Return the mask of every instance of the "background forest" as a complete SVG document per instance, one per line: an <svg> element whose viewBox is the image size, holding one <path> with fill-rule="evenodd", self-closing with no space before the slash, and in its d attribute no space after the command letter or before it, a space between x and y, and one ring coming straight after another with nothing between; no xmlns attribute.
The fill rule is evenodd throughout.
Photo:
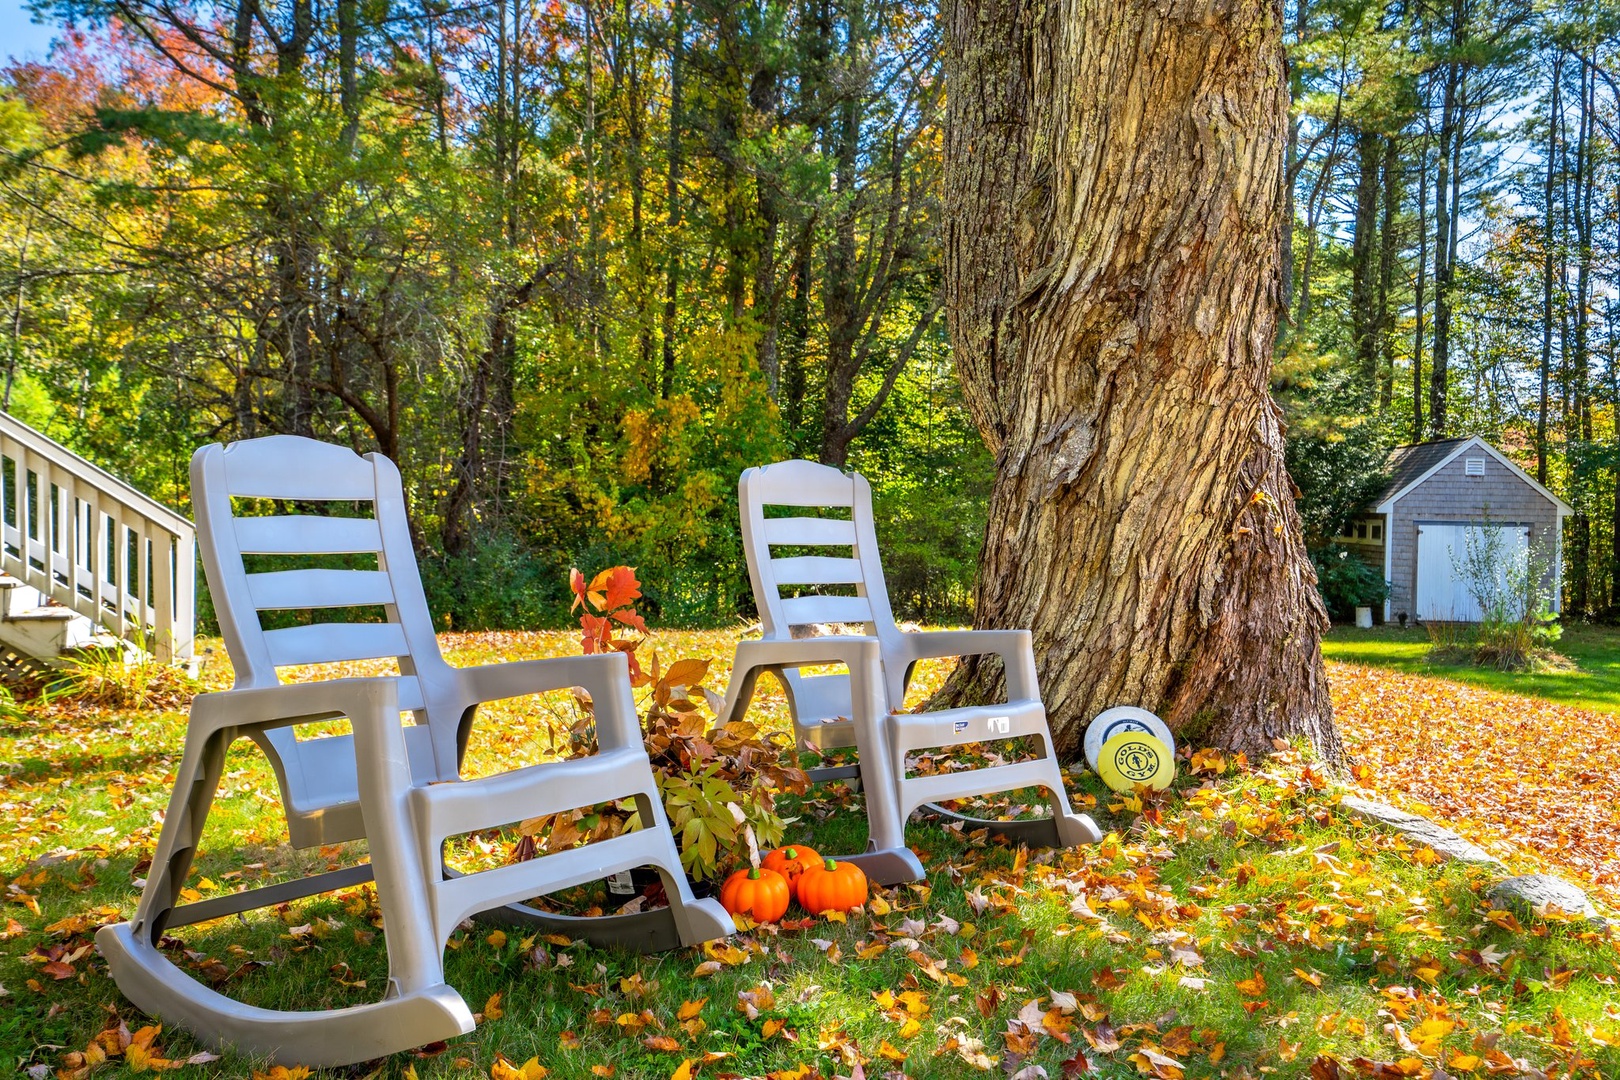
<svg viewBox="0 0 1620 1080"><path fill-rule="evenodd" d="M900 612L927 621L967 618L993 465L960 403L940 303L941 31L933 8L895 0L276 1L39 0L39 16L67 28L49 58L0 71L0 334L5 409L183 511L189 452L201 442L291 431L385 452L402 466L430 600L455 628L555 625L567 611L565 569L637 565L652 614L665 623L706 624L746 614L749 590L736 528L735 477L746 466L795 455L858 468L874 481L891 593ZM1367 3L1299 1L1288 8L1294 116L1287 153L1292 219L1274 387L1290 418L1290 461L1312 545L1321 551L1371 490L1390 446L1435 435L1484 434L1575 506L1564 559L1566 612L1611 618L1620 608L1620 450L1620 2L1547 6L1508 0Z"/></svg>

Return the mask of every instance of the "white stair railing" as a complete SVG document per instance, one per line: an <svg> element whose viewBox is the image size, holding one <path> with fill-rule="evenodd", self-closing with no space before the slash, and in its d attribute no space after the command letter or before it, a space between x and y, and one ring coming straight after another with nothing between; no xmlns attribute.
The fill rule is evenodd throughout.
<svg viewBox="0 0 1620 1080"><path fill-rule="evenodd" d="M193 523L8 414L0 413L0 569L166 662L187 662L194 655L195 537Z"/></svg>

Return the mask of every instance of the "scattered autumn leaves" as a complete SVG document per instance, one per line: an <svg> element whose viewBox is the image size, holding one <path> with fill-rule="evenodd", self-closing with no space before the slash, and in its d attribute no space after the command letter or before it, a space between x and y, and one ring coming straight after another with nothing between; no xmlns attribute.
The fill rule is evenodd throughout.
<svg viewBox="0 0 1620 1080"><path fill-rule="evenodd" d="M1541 858L1553 870L1582 881L1611 906L1620 906L1620 714L1591 711L1434 678L1396 673L1360 665L1328 664L1334 709L1356 784L1384 796L1402 797L1489 850Z"/></svg>
<svg viewBox="0 0 1620 1080"><path fill-rule="evenodd" d="M1620 1015L1611 942L1481 907L1465 875L1433 865L1422 850L1338 816L1336 779L1287 751L1261 766L1202 750L1181 763L1190 785L1167 795L1104 796L1098 811L1115 831L1102 845L1069 852L1012 851L985 838L919 830L930 881L876 892L865 908L848 915L746 927L733 939L643 960L620 960L559 937L479 928L460 931L450 944L458 972L500 971L468 999L481 1016L478 1034L385 1067L390 1075L528 1080L581 1076L691 1080L992 1075L1028 1080L1091 1075L1155 1077L1532 1077L1619 1074ZM14 999L39 1016L77 1004L84 1026L66 1049L14 1048L33 1080L67 1080L212 1063L186 1035L98 1012L114 995L90 943L95 928L127 911L166 796L182 718L61 707L9 738L11 760L49 762L0 774L0 792L25 825L1 841L8 915L0 921L0 955ZM1333 667L1335 694L1364 785L1421 800L1477 829L1530 843L1598 879L1614 849L1614 810L1612 730L1593 740L1601 781L1587 782L1553 727L1589 719L1446 683ZM357 889L330 910L282 912L274 949L252 953L171 950L175 959L212 983L264 980L267 970L297 971L359 1001L379 985L334 956L345 946L358 969L379 951L374 895ZM561 634L446 634L447 652L463 663L574 652L578 638ZM231 770L224 788L248 843L273 840L276 810L263 773ZM533 713L491 711L475 733L475 767L497 767L535 736ZM849 813L846 795L818 788L795 809L811 834ZM193 878L195 895L213 895L278 868L248 861ZM675 653L715 657L719 682L736 634L681 635ZM1514 756L1548 766L1491 792L1469 790L1480 775L1510 776ZM256 1080L307 1080L308 1070L284 1066L253 1074ZM127 761L113 753L118 742L153 748ZM781 698L765 694L763 715L780 716ZM1609 828L1606 853L1584 833Z"/></svg>

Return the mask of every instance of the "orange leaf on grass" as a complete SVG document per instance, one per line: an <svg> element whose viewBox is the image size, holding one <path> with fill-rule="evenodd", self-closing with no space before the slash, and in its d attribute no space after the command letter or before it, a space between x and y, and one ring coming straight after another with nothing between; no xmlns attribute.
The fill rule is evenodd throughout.
<svg viewBox="0 0 1620 1080"><path fill-rule="evenodd" d="M1267 986L1263 973L1257 969L1251 979L1238 980L1234 984L1235 988L1243 995L1253 997L1259 997L1265 994Z"/></svg>

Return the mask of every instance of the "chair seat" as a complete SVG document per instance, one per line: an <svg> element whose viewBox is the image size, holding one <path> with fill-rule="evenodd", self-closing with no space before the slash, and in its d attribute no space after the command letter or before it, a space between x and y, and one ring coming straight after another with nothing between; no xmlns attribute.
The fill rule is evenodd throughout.
<svg viewBox="0 0 1620 1080"><path fill-rule="evenodd" d="M944 748L971 743L1028 736L1045 736L1047 732L1045 712L1039 702L1023 701L991 705L954 708L918 713L891 713L888 718L891 750L899 756L916 749Z"/></svg>
<svg viewBox="0 0 1620 1080"><path fill-rule="evenodd" d="M854 712L850 678L847 673L809 676L797 673L787 673L785 681L792 701L792 713L799 741L821 749L855 746L856 738L852 718Z"/></svg>
<svg viewBox="0 0 1620 1080"><path fill-rule="evenodd" d="M303 848L348 841L364 836L364 825L361 818L358 776L352 735L344 734L297 740L287 728L255 736L266 747L283 789L287 822L292 846ZM431 734L426 725L406 724L404 734L412 775L425 781L437 779Z"/></svg>

